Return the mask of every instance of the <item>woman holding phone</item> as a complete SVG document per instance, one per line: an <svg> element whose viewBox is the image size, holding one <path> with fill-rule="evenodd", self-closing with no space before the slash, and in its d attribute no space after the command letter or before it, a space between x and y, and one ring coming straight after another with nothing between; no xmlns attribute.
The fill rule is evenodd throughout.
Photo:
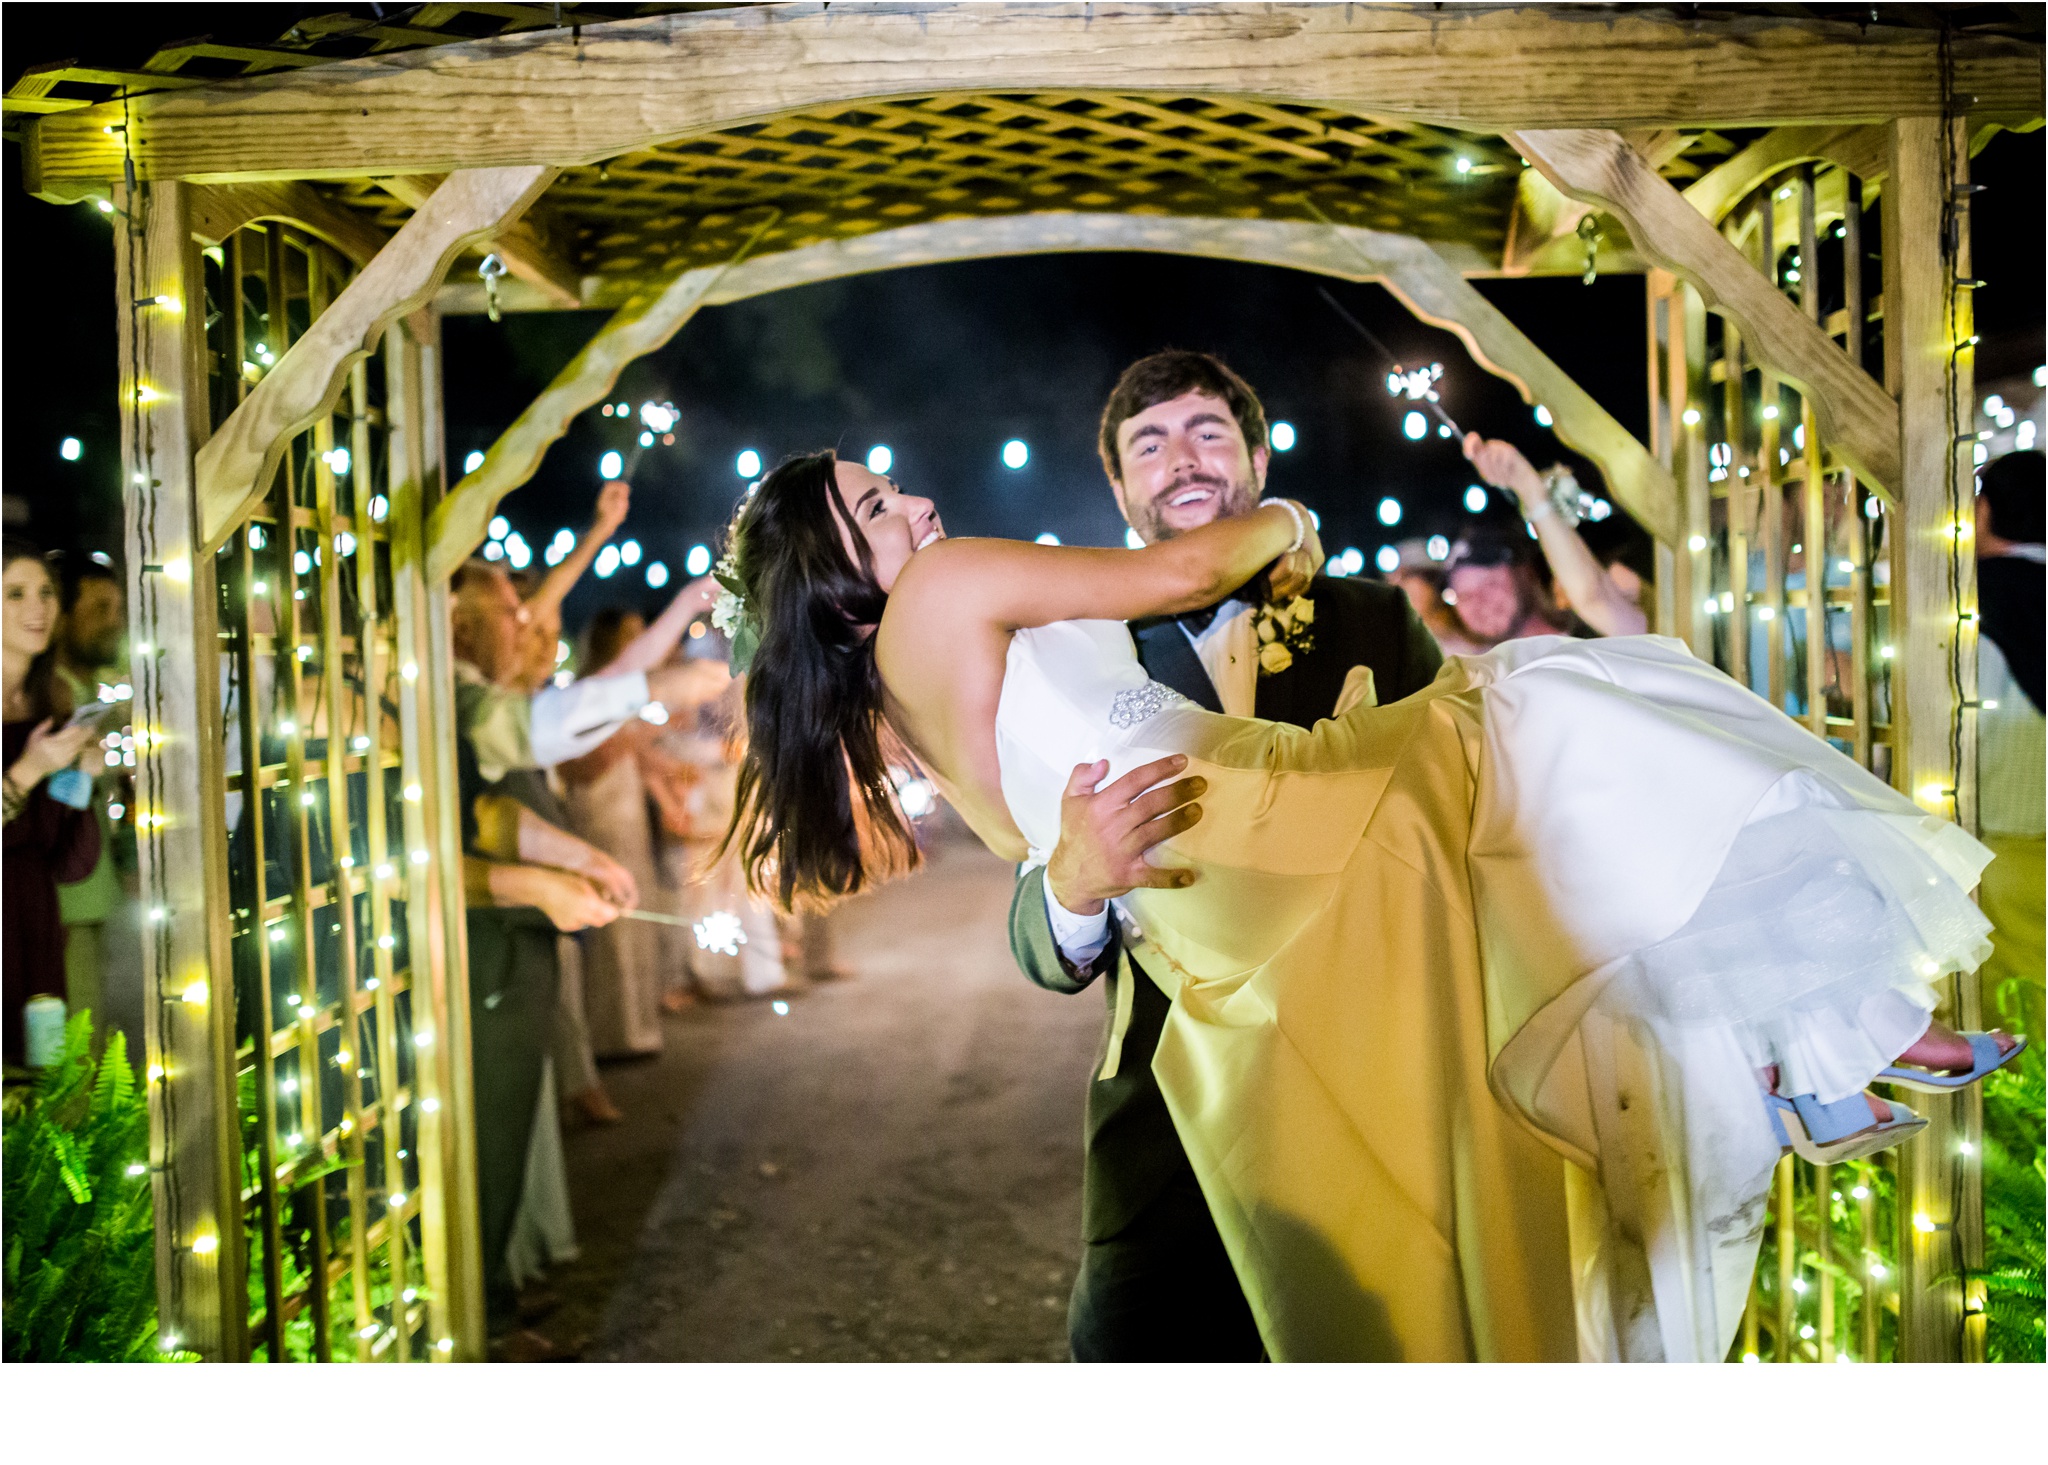
<svg viewBox="0 0 2048 1465"><path fill-rule="evenodd" d="M22 543L7 543L4 552L4 615L0 617L0 698L4 705L4 904L0 919L0 980L4 980L4 1055L9 1066L24 1062L23 1008L31 996L65 996L64 932L59 913L57 884L83 879L97 861L101 836L87 799L78 805L52 795L69 793L61 779L53 792L52 777L73 768L97 737L96 719L66 724L72 710L55 673L51 643L60 610L56 584L38 552Z"/></svg>

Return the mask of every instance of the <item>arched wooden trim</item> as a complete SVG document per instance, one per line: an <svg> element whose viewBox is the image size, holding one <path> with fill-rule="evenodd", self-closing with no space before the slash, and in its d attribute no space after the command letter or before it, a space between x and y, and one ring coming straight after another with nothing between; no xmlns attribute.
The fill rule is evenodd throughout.
<svg viewBox="0 0 2048 1465"><path fill-rule="evenodd" d="M500 499L532 477L547 446L564 434L575 414L602 400L626 362L667 342L696 309L833 279L914 266L982 258L1067 252L1146 251L1262 263L1354 280L1378 279L1419 318L1457 334L1478 363L1551 411L1558 438L1596 463L1620 504L1661 541L1674 543L1679 531L1676 493L1669 471L1464 279L1457 262L1421 240L1362 229L1311 223L1103 214L1048 213L936 222L793 250L728 267L709 267L685 273L645 305L626 305L490 449L478 470L461 481L435 513L430 531L429 574L448 575L480 541Z"/></svg>
<svg viewBox="0 0 2048 1465"><path fill-rule="evenodd" d="M205 444L196 456L197 498L204 552L216 547L263 490L289 438L332 408L344 384L347 367L374 347L385 325L427 301L461 247L516 217L551 182L556 170L539 165L470 171L453 175L319 316Z"/></svg>
<svg viewBox="0 0 2048 1465"><path fill-rule="evenodd" d="M426 571L431 582L447 578L485 536L489 520L503 496L532 478L548 448L566 432L576 415L607 397L625 365L664 346L703 304L708 290L728 271L725 265L688 271L663 288L623 306L498 439L475 471L466 475L436 507L428 524ZM770 219L757 228L754 239L768 227Z"/></svg>
<svg viewBox="0 0 2048 1465"><path fill-rule="evenodd" d="M331 203L305 184L286 182L260 182L193 189L190 225L193 235L209 245L221 243L237 230L259 221L275 220L289 223L333 246L358 267L367 265L381 249L389 236L357 212Z"/></svg>
<svg viewBox="0 0 2048 1465"><path fill-rule="evenodd" d="M1600 130L1559 129L1515 132L1506 137L1563 192L1612 212L1628 228L1638 250L1693 285L1709 305L1735 319L1759 363L1796 388L1813 404L1826 440L1867 483L1896 499L1901 487L1898 407L1893 399L1782 294L1616 132Z"/></svg>
<svg viewBox="0 0 2048 1465"><path fill-rule="evenodd" d="M701 132L798 110L872 98L1044 89L1246 96L1320 104L1492 133L1540 121L1560 127L1758 126L1936 113L1941 104L1934 32L1819 18L1671 18L1657 12L1549 6L898 3L859 7L795 4L685 12L373 56L131 98L128 143L142 175L205 182L431 172L526 163L576 166ZM77 180L121 177L124 140L102 129L124 120L119 103L31 119L25 124L24 177L30 192L56 194ZM1953 42L1956 89L1975 97L1974 115L2023 121L2039 114L2043 57L2038 44L1961 34Z"/></svg>

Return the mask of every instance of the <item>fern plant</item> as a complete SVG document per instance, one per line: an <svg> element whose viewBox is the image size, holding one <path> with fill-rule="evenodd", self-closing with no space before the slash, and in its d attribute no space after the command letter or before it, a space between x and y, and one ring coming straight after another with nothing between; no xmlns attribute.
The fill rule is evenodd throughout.
<svg viewBox="0 0 2048 1465"><path fill-rule="evenodd" d="M110 1033L102 1059L93 1063L91 1014L82 1010L67 1022L62 1056L43 1070L33 1089L19 1089L8 1096L4 1134L4 1352L9 1360L58 1362L171 1361L194 1356L164 1353L158 1342L152 1193L147 1168L148 1106L127 1059L123 1036Z"/></svg>
<svg viewBox="0 0 2048 1465"><path fill-rule="evenodd" d="M2048 1242L2044 1242L2044 1210L2048 1210L2048 1186L2044 1186L2044 1069L2040 1059L2024 1054L2021 1062L1985 1080L1983 1178L1985 1233L1985 1270L1979 1275L1986 1292L1986 1355L1991 1362L2043 1361L2048 1352L2048 1325L2044 1325L2044 1261L2048 1261Z"/></svg>

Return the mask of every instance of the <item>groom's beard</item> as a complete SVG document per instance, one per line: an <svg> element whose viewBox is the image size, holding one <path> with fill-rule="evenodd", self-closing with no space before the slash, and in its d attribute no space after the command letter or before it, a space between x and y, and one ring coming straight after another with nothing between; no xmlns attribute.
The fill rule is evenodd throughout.
<svg viewBox="0 0 2048 1465"><path fill-rule="evenodd" d="M1195 474L1178 481L1174 486L1135 508L1133 525L1147 544L1157 544L1217 520L1242 516L1257 507L1256 485L1244 482L1233 483L1208 474ZM1169 521L1167 506L1173 498L1199 486L1212 489L1216 496L1203 507L1211 511L1198 520L1176 524Z"/></svg>

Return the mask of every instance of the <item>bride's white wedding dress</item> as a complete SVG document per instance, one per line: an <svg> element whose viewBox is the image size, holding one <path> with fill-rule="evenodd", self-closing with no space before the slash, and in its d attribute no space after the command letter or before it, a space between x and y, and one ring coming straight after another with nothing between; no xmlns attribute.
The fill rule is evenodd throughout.
<svg viewBox="0 0 2048 1465"><path fill-rule="evenodd" d="M1755 1071L1777 1063L1784 1094L1853 1095L1927 1027L1934 977L1979 964L1989 927L1967 897L1990 853L1956 827L1933 818L1670 639L1530 639L1449 663L1425 691L1388 707L1362 706L1309 730L1207 713L1146 676L1120 623L1063 622L1015 635L995 728L1007 807L1035 851L1056 842L1062 791L1074 765L1107 757L1113 775L1172 752L1208 781L1202 822L1159 853L1200 873L1188 890L1135 892L1123 902L1136 960L1175 1000L1153 1067L1273 1358L1724 1358L1742 1311L1778 1150Z"/></svg>

